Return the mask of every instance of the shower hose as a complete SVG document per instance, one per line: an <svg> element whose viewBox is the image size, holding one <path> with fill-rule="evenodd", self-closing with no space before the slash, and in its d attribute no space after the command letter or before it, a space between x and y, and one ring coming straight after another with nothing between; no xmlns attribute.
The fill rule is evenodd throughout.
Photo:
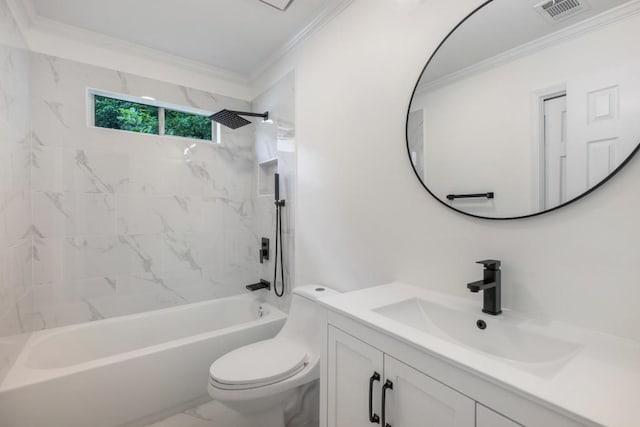
<svg viewBox="0 0 640 427"><path fill-rule="evenodd" d="M276 210L276 219L275 242L275 251L274 274L273 287L274 285L274 291L277 297L282 297L285 292L284 265L283 256L283 250L284 244L282 236L282 213L281 209L283 204L280 200L275 200ZM280 259L281 281L281 288L279 292L277 284L278 262L278 252L279 242L280 244Z"/></svg>

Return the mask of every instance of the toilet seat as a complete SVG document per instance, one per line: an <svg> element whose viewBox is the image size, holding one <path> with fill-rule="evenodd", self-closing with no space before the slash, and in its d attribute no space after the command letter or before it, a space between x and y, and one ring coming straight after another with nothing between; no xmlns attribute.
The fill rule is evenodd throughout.
<svg viewBox="0 0 640 427"><path fill-rule="evenodd" d="M291 377L298 373L306 366L308 359L306 351L299 346L289 341L281 339L271 339L245 346L228 353L215 361L210 368L210 382L213 387L231 390L255 388L279 382Z"/></svg>

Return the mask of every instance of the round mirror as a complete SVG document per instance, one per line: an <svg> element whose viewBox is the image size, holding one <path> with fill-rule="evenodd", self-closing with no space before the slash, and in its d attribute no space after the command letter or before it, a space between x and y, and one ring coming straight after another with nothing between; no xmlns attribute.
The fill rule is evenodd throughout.
<svg viewBox="0 0 640 427"><path fill-rule="evenodd" d="M638 149L640 135L640 2L623 0L493 0L485 3L466 18L448 35L428 61L414 90L407 118L407 145L410 161L418 178L431 195L454 210L473 216L492 219L512 219L537 215L567 205L599 187L623 167Z"/></svg>

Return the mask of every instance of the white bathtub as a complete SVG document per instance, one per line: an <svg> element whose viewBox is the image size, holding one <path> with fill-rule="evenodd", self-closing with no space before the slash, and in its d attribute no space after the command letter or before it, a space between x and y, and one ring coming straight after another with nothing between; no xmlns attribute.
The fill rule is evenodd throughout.
<svg viewBox="0 0 640 427"><path fill-rule="evenodd" d="M241 295L167 309L42 331L31 336L0 387L0 427L110 427L141 424L159 414L205 396L209 365L224 353L246 344L275 336L285 322L286 315L274 307L260 301L251 295Z"/></svg>

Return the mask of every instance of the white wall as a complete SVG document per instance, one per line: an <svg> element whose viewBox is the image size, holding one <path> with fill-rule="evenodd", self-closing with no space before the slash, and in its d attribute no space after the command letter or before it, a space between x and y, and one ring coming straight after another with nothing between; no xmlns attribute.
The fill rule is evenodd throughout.
<svg viewBox="0 0 640 427"><path fill-rule="evenodd" d="M422 189L409 164L404 138L406 114L411 92L426 60L449 30L479 4L481 0L356 0L341 15L266 73L259 83L265 87L292 68L296 68L296 119L298 150L298 192L296 248L296 284L318 282L346 291L399 280L476 299L480 310L481 296L467 294L465 283L480 278L481 270L474 262L492 256L504 262L504 305L544 318L558 319L640 340L640 309L640 263L638 215L640 196L635 184L640 180L640 159L635 159L614 180L584 200L562 210L531 219L506 222L497 222L464 217L442 206Z"/></svg>
<svg viewBox="0 0 640 427"><path fill-rule="evenodd" d="M542 118L534 114L534 98L559 87L572 88L575 80L611 74L614 82L616 67L629 67L640 58L640 15L635 15L573 38L562 40L558 43L516 59L469 75L443 86L417 93L412 103L412 110L424 109L425 181L429 188L443 200L448 193L470 193L494 191L497 199L464 205L457 201L454 205L474 214L505 217L525 215L538 210L538 199L527 194L537 194L538 149L540 141L533 138L533 130L540 125ZM575 113L568 117L577 119L568 122L568 140L578 140L578 129L582 128L583 115ZM567 94L581 110L587 111L587 98L567 90ZM625 86L623 95L637 100L638 94L633 86ZM573 185L578 188L577 194L569 194L569 198L574 198L583 192L583 185ZM631 146L636 146L636 131ZM628 110L622 115L633 112Z"/></svg>

